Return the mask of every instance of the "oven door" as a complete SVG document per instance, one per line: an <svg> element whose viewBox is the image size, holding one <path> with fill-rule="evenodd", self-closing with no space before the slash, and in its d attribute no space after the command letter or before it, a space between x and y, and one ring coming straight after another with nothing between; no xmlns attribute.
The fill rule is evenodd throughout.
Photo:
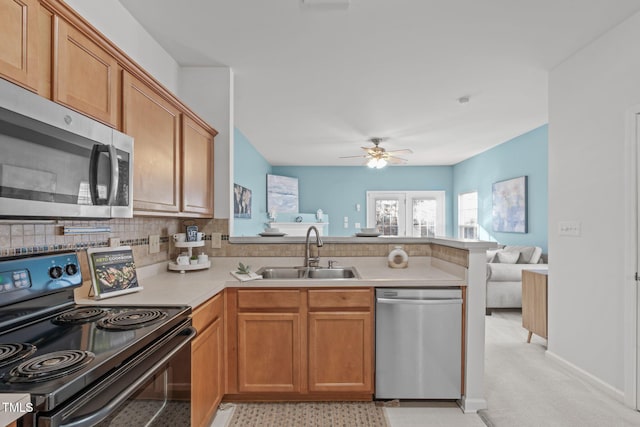
<svg viewBox="0 0 640 427"><path fill-rule="evenodd" d="M37 414L37 427L76 427L93 426L108 427L152 426L159 425L190 426L190 403L191 393L190 342L196 334L195 329L188 325L155 345L105 378L69 403L49 414Z"/></svg>

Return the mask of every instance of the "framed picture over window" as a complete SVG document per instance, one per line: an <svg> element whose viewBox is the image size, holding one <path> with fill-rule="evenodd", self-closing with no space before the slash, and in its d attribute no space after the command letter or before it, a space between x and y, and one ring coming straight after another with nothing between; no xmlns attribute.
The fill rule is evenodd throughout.
<svg viewBox="0 0 640 427"><path fill-rule="evenodd" d="M493 231L499 232L520 233L528 233L527 214L527 175L515 178L497 182L492 185L492 198L493 202L492 219Z"/></svg>

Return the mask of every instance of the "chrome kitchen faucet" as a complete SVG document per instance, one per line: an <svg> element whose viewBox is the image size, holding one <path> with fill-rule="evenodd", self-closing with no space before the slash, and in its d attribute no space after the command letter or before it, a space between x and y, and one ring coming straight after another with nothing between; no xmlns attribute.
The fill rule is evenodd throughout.
<svg viewBox="0 0 640 427"><path fill-rule="evenodd" d="M323 243L320 237L318 229L314 226L310 226L307 231L306 235L305 244L305 252L304 267L318 267L320 260L320 255L319 248L323 246ZM311 231L315 231L316 239L316 245L318 249L316 257L310 257L310 237Z"/></svg>

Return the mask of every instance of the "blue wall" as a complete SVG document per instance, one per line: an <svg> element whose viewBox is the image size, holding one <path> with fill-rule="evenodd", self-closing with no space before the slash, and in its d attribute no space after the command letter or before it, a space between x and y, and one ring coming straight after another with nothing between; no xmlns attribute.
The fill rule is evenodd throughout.
<svg viewBox="0 0 640 427"><path fill-rule="evenodd" d="M310 213L316 212L319 208L330 217L329 236L349 236L358 231L354 225L358 221L362 227L366 227L366 191L398 190L402 191L417 190L442 190L446 192L446 234L451 237L453 230L452 222L453 166L414 166L388 167L380 170L367 168L362 166L272 166L273 174L299 178L299 208L301 212ZM346 230L343 225L344 216L349 217L349 226ZM361 210L356 212L356 204L360 204Z"/></svg>
<svg viewBox="0 0 640 427"><path fill-rule="evenodd" d="M271 173L272 167L239 130L234 127L234 183L252 190L251 219L239 218L233 218L233 236L254 236L263 230L268 219L266 215L266 175Z"/></svg>
<svg viewBox="0 0 640 427"><path fill-rule="evenodd" d="M497 241L501 244L512 245L532 245L539 246L547 253L548 220L548 125L544 125L455 165L453 169L453 222L457 225L457 195L465 192L478 191L479 238L483 240ZM524 175L528 176L528 233L500 233L492 231L492 183Z"/></svg>

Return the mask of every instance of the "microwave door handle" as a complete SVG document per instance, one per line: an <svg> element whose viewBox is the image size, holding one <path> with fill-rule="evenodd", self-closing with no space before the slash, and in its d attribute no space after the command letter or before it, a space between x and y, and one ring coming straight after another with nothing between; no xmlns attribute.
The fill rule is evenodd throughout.
<svg viewBox="0 0 640 427"><path fill-rule="evenodd" d="M119 168L117 156L117 150L115 146L111 145L95 144L92 149L90 163L89 184L91 197L93 205L102 205L101 201L98 195L98 167L100 154L105 152L109 154L110 162L110 172L111 172L109 188L109 194L106 200L106 205L112 205L117 197L119 174Z"/></svg>
<svg viewBox="0 0 640 427"><path fill-rule="evenodd" d="M99 205L98 186L98 165L100 153L104 151L104 145L98 144L94 144L92 148L90 159L89 178L89 186L92 204L93 206Z"/></svg>
<svg viewBox="0 0 640 427"><path fill-rule="evenodd" d="M108 148L111 164L111 173L110 188L110 192L107 203L110 207L114 204L117 196L119 181L119 167L116 147L112 145L109 145Z"/></svg>

